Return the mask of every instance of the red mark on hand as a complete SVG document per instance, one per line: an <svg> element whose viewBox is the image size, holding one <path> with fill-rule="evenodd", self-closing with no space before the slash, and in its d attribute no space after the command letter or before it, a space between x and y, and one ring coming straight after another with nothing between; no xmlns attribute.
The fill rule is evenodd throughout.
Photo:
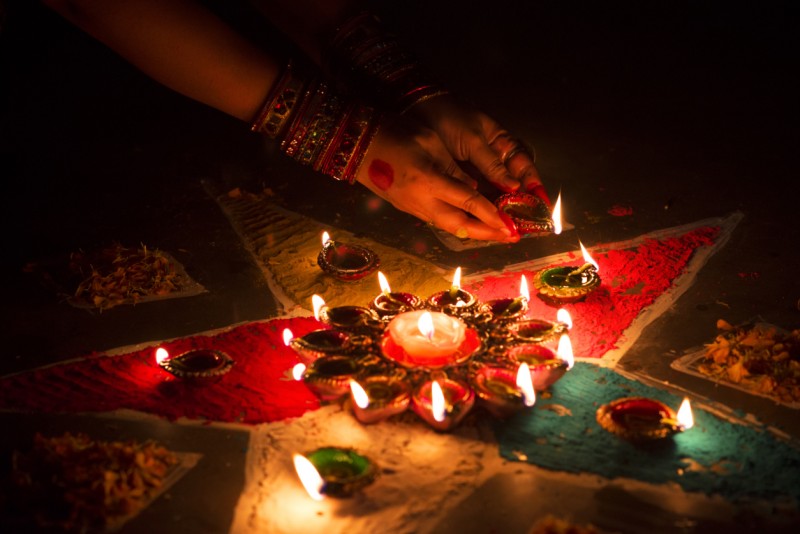
<svg viewBox="0 0 800 534"><path fill-rule="evenodd" d="M371 163L368 169L368 175L373 184L381 190L385 191L389 189L393 183L394 177L394 172L392 166L388 163L382 160L374 159Z"/></svg>
<svg viewBox="0 0 800 534"><path fill-rule="evenodd" d="M519 238L520 235L513 220L511 218L507 213L502 211L498 211L499 216L511 233L510 236L512 238Z"/></svg>

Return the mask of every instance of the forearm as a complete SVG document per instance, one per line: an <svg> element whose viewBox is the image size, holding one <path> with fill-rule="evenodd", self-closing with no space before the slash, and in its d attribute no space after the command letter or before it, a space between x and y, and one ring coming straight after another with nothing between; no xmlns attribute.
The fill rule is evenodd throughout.
<svg viewBox="0 0 800 534"><path fill-rule="evenodd" d="M214 14L196 3L183 0L123 0L113 1L43 0L45 4L86 32L103 43L158 82L186 96L206 104L245 121L251 121L279 74L284 62L267 54L242 37Z"/></svg>

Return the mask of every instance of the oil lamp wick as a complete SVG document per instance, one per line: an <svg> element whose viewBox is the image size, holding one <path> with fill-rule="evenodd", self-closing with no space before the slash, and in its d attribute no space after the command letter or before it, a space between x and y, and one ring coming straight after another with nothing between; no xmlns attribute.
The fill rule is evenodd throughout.
<svg viewBox="0 0 800 534"><path fill-rule="evenodd" d="M591 272L595 270L594 264L586 262L583 266L568 273L565 278L567 282L575 277L582 277L587 271Z"/></svg>

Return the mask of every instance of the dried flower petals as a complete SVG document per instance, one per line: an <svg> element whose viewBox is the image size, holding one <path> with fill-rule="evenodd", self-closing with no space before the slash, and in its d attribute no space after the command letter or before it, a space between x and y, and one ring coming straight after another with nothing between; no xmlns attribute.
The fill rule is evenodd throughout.
<svg viewBox="0 0 800 534"><path fill-rule="evenodd" d="M800 329L787 332L775 326L762 323L750 324L735 327L721 318L716 324L720 332L712 342L705 345L705 358L698 368L700 372L715 379L727 381L754 392L773 397L783 402L800 402Z"/></svg>
<svg viewBox="0 0 800 534"><path fill-rule="evenodd" d="M162 485L168 473L178 462L176 455L162 446L150 441L142 443L127 441L106 442L93 440L85 434L66 434L48 439L40 434L35 435L32 451L26 452L14 451L9 496L13 502L15 514L21 514L21 521L32 521L37 526L80 532L104 530L117 525L120 520L142 509Z"/></svg>

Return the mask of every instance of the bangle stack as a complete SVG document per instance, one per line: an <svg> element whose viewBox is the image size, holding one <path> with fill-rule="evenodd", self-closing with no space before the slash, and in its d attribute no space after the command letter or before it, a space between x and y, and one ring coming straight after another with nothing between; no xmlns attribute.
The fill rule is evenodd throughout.
<svg viewBox="0 0 800 534"><path fill-rule="evenodd" d="M429 99L449 93L422 66L411 53L402 46L395 36L387 32L377 16L369 12L361 12L348 20L338 29L331 43L331 54L328 60L330 70L337 72L344 71L359 78L358 82L364 84L375 92L385 105L396 111L405 112L415 105Z"/></svg>
<svg viewBox="0 0 800 534"><path fill-rule="evenodd" d="M251 130L261 133L279 141L281 151L296 161L326 175L352 184L367 150L377 131L380 117L374 108L341 96L332 91L327 83L317 78L305 75L289 63L275 83L262 108L251 125Z"/></svg>

